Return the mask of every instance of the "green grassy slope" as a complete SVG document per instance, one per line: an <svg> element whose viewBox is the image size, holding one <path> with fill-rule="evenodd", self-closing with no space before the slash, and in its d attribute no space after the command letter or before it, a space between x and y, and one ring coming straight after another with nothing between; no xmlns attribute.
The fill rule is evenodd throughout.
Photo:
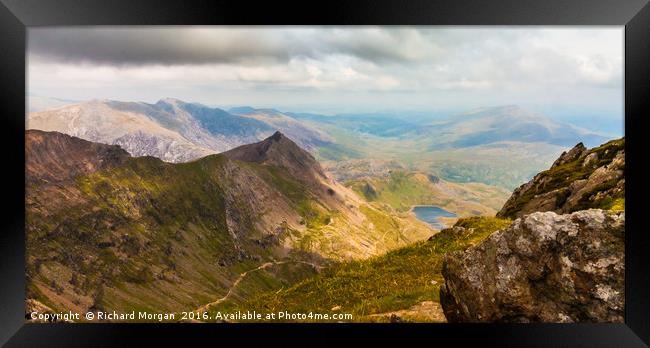
<svg viewBox="0 0 650 348"><path fill-rule="evenodd" d="M367 260L338 263L326 269L318 275L307 279L292 286L260 295L244 302L225 304L211 308L211 314L215 315L217 311L254 310L263 313L286 311L296 313L351 313L354 321L380 321L386 318L373 315L404 309L426 301L439 302L438 291L444 281L441 274L442 258L446 252L465 249L478 243L496 230L506 227L510 221L491 217L473 217L459 220L454 226L467 228L464 233L459 233L452 229L443 230L428 241L419 242Z"/></svg>
<svg viewBox="0 0 650 348"><path fill-rule="evenodd" d="M437 177L426 175L420 172L393 170L388 177L363 178L347 181L346 185L370 202L377 202L386 204L398 211L403 212L408 211L415 205L435 205L453 212L459 216L492 215L500 208L510 194L507 190L496 187L476 183L468 184L459 184L438 180Z"/></svg>
<svg viewBox="0 0 650 348"><path fill-rule="evenodd" d="M226 158L216 155L189 163L172 165L151 157L131 158L122 166L80 177L63 187L28 187L30 201L27 212L28 297L36 298L54 309L116 309L187 310L213 299L228 290L232 281L242 272L255 267L264 261L279 258L290 260L277 240L266 240L256 226L258 214L245 198L227 193L236 183L224 172L231 169ZM248 175L263 172L262 178L288 196L296 199L298 205L305 204L307 193L294 189L298 184L285 178L284 186L278 183L280 175L259 165ZM236 231L227 228L226 212L238 221ZM313 274L313 267L306 265L297 273ZM260 190L269 190L260 182L255 182ZM259 278L260 288L264 289L266 280ZM246 172L245 165L238 169ZM256 281L256 274L249 281Z"/></svg>
<svg viewBox="0 0 650 348"><path fill-rule="evenodd" d="M361 207L340 205L345 211L330 208L313 192L316 188L303 184L280 167L231 160L221 155L212 155L190 163L169 164L152 157L128 158L123 164L58 183L32 183L27 185L26 208L28 298L36 299L55 311L124 310L173 311L191 310L225 296L242 274L247 273L230 297L234 300L243 300L255 293L285 287L314 274L317 268L335 259L370 257L427 237L433 232L427 225L409 216L400 216L375 206L358 203ZM345 189L336 185L339 195Z"/></svg>

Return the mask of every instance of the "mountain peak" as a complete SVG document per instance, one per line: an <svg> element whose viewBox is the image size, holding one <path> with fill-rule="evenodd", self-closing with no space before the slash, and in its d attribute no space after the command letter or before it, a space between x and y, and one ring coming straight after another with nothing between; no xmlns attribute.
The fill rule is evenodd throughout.
<svg viewBox="0 0 650 348"><path fill-rule="evenodd" d="M266 139L269 140L276 141L280 141L281 139L285 137L280 131L276 131L275 133L268 138Z"/></svg>
<svg viewBox="0 0 650 348"><path fill-rule="evenodd" d="M323 170L320 165L310 153L300 147L294 142L279 131L277 131L269 137L259 142L238 147L222 153L226 157L237 160L271 165L281 167L287 170L293 177L302 178L326 177Z"/></svg>
<svg viewBox="0 0 650 348"><path fill-rule="evenodd" d="M301 158L308 157L313 158L309 153L301 148L279 131L276 131L270 136L259 142L240 146L225 152L223 154L230 158L250 162L265 163L290 154L294 158Z"/></svg>
<svg viewBox="0 0 650 348"><path fill-rule="evenodd" d="M176 98L170 97L163 97L165 98L161 98L158 102L171 103L181 102L182 101Z"/></svg>

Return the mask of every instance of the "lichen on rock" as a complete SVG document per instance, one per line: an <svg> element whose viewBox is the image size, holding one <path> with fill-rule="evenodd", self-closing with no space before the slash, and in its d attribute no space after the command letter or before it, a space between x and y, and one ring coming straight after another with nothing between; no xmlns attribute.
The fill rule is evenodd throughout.
<svg viewBox="0 0 650 348"><path fill-rule="evenodd" d="M561 215L551 212L539 212L527 215L514 221L510 226L494 233L480 244L467 250L449 253L445 256L442 272L446 283L440 290L441 304L448 321L453 322L622 322L624 313L624 237L625 213L594 209Z"/></svg>

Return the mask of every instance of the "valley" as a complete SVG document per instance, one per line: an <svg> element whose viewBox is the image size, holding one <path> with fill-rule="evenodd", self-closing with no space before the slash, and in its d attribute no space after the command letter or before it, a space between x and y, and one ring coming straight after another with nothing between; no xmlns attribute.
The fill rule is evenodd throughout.
<svg viewBox="0 0 650 348"><path fill-rule="evenodd" d="M447 253L472 249L493 233L509 226L518 215L539 210L578 187L547 178L530 189L514 188L534 177L573 171L584 189L569 199L573 207L619 209L624 185L613 181L619 173L615 168L587 181L594 169L615 160L623 140L605 144L609 150L567 150L574 140L601 141L599 135L510 106L483 109L447 119L420 119L412 121L374 116L328 116L239 107L226 110L168 98L154 104L97 100L36 111L28 115L26 137L26 209L28 305L46 312L116 310L225 312L230 311L310 311L352 313L354 321L446 321L439 294L444 285L443 266ZM564 158L544 174L535 175L559 157ZM558 191L540 196L550 181Z"/></svg>

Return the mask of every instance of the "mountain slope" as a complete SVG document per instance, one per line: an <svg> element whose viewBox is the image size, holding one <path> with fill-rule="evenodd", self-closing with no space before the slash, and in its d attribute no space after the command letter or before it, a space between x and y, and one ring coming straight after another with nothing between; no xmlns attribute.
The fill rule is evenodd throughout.
<svg viewBox="0 0 650 348"><path fill-rule="evenodd" d="M95 171L110 168L122 164L130 155L118 146L93 143L77 138L58 133L48 133L40 131L28 131L26 135L26 155L25 176L28 184L45 183L54 183L68 180L82 174L89 174ZM63 152L66 156L60 156Z"/></svg>
<svg viewBox="0 0 650 348"><path fill-rule="evenodd" d="M260 164L268 168L279 168L289 177L298 182L313 200L308 204L301 204L297 209L303 213L305 225L311 229L311 234L300 237L295 242L323 251L328 250L339 258L344 255L348 258L361 250L365 256L375 255L407 242L425 238L432 231L409 213L399 213L369 204L360 198L351 190L328 176L312 155L299 147L295 143L280 132L276 133L262 142L242 146L223 153L225 157L250 163ZM358 250L350 254L350 244L357 245ZM302 198L293 198L295 202L304 202ZM392 246L387 248L384 244Z"/></svg>
<svg viewBox="0 0 650 348"><path fill-rule="evenodd" d="M301 181L321 169L312 167L312 174L299 174L300 167L289 168L276 165L276 160L291 156L310 158L309 154L296 147L288 155L280 152L281 148L269 152L262 163L241 161L222 155L213 155L188 163L170 164L153 157L130 157L117 147L92 143L62 134L29 130L26 134L26 155L27 161L26 212L28 296L55 310L125 310L135 308L154 311L177 311L197 308L229 294L240 300L257 292L286 286L316 272L327 260L368 257L425 238L432 233L427 226L412 218L393 215L364 204L352 192L332 181ZM241 275L255 269L243 279L247 286L233 290ZM286 138L281 144L295 144ZM56 170L47 175L49 168L56 166ZM265 147L257 143L252 149Z"/></svg>
<svg viewBox="0 0 650 348"><path fill-rule="evenodd" d="M443 257L448 251L462 250L475 245L494 232L509 225L509 220L490 217L474 217L460 219L453 228L444 230L425 241L418 242L370 259L335 264L327 268L317 275L299 282L293 286L277 291L271 291L256 295L245 301L228 301L212 308L213 313L219 310L234 310L266 312L287 311L291 313L322 313L330 315L344 313L352 313L352 318L343 321L370 322L404 321L417 322L446 322L439 304L438 291L444 281L441 274ZM313 319L309 321L330 321ZM287 319L278 321L293 321Z"/></svg>
<svg viewBox="0 0 650 348"><path fill-rule="evenodd" d="M195 144L177 131L166 127L155 119L144 113L149 107L140 103L129 103L134 108L115 107L114 103L103 101L90 101L79 104L69 105L64 107L29 114L27 118L27 129L37 129L47 131L55 131L99 143L119 145L132 155L137 156L151 155L172 162L180 162L214 153L215 151L205 146Z"/></svg>

